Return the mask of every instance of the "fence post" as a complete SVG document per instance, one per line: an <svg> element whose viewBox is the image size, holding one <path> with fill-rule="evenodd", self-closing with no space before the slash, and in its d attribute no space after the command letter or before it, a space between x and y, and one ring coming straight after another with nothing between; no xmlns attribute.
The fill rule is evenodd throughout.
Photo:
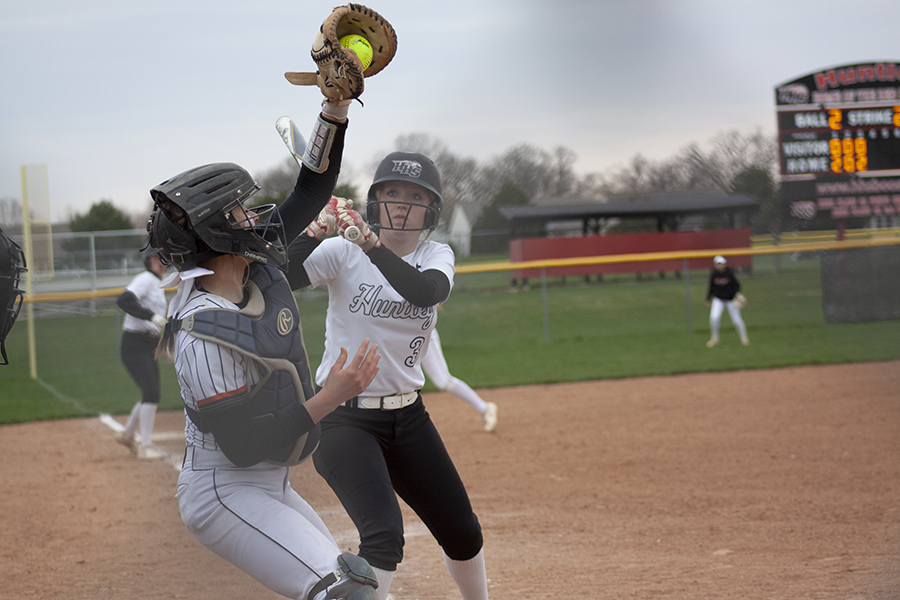
<svg viewBox="0 0 900 600"><path fill-rule="evenodd" d="M97 265L96 258L95 237L92 231L89 236L90 263L91 273L91 283L92 281L91 292L97 292ZM94 296L92 296L90 302L90 313L96 315L96 301Z"/></svg>
<svg viewBox="0 0 900 600"><path fill-rule="evenodd" d="M689 258L683 258L683 276L685 287L686 310L687 328L688 333L692 333L692 318L690 296L689 267Z"/></svg>
<svg viewBox="0 0 900 600"><path fill-rule="evenodd" d="M542 267L541 270L541 284L542 296L543 314L544 336L545 342L550 342L549 321L549 313L546 274L546 268Z"/></svg>

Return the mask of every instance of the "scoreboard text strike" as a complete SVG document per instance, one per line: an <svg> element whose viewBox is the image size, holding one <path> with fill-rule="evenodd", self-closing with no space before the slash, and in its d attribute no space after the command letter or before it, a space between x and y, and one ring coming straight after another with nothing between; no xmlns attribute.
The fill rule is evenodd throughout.
<svg viewBox="0 0 900 600"><path fill-rule="evenodd" d="M832 218L900 215L900 61L888 63L859 64L826 69L778 86L776 92L782 199L791 216L811 220L821 211L830 211Z"/></svg>

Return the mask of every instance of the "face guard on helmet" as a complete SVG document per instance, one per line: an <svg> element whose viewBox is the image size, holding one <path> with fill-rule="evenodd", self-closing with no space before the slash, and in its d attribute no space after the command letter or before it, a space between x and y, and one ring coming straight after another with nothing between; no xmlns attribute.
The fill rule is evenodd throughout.
<svg viewBox="0 0 900 600"><path fill-rule="evenodd" d="M372 184L369 189L367 198L366 215L369 226L382 230L433 231L438 223L442 206L442 199L440 175L437 168L431 159L421 153L395 152L385 157L378 166ZM411 209L420 204L377 200L376 193L385 183L392 181L403 181L417 184L431 193L432 199L430 204L425 206L426 212L423 226L418 229L406 229L407 221ZM400 223L392 219L386 204L403 204L408 206L404 217Z"/></svg>
<svg viewBox="0 0 900 600"><path fill-rule="evenodd" d="M24 293L19 287L22 273L27 272L25 259L22 249L0 229L0 312L0 353L2 360L1 365L9 365L5 347L5 340L17 318L21 307Z"/></svg>
<svg viewBox="0 0 900 600"><path fill-rule="evenodd" d="M217 163L189 170L154 187L150 192L155 204L148 227L151 246L157 249L163 264L173 265L180 271L191 269L204 260L225 254L234 254L265 264L271 264L284 269L287 263L283 225L274 203L249 209L244 206L245 202L260 189L246 170L233 163Z"/></svg>

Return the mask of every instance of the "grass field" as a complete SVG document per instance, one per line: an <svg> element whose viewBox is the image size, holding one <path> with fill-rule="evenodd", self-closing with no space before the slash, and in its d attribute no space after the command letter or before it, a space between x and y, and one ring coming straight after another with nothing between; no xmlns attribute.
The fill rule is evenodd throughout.
<svg viewBox="0 0 900 600"><path fill-rule="evenodd" d="M742 347L726 313L718 347L707 350L708 310L704 304L708 272L690 273L690 317L687 306L684 280L669 275L665 278L624 276L608 277L602 283L550 280L545 293L538 281L532 281L530 290L512 290L507 273L457 275L453 295L440 312L438 324L445 354L453 374L478 388L699 372L900 359L900 320L828 325L823 318L819 259L756 258L753 274L738 273L750 304L742 311L751 339L750 347ZM25 310L6 341L11 365L0 368L0 424L129 411L139 392L117 358L121 315L110 301L98 316L64 316L36 320L38 381L29 378ZM321 358L327 297L321 291L305 291L297 294L307 348L314 366ZM173 366L162 364L163 396L161 410L181 407Z"/></svg>

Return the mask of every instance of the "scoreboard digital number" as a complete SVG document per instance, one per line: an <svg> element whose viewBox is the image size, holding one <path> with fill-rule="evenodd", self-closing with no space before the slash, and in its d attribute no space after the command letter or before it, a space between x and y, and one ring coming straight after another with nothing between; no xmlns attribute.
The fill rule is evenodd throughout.
<svg viewBox="0 0 900 600"><path fill-rule="evenodd" d="M878 215L900 215L900 61L848 65L815 72L775 87L781 178L782 203L791 216L809 220L824 210L837 219Z"/></svg>
<svg viewBox="0 0 900 600"><path fill-rule="evenodd" d="M840 175L871 171L883 171L900 170L900 101L887 107L858 109L831 108L817 111L786 111L779 113L779 125L782 175L793 175L807 173L827 175Z"/></svg>

